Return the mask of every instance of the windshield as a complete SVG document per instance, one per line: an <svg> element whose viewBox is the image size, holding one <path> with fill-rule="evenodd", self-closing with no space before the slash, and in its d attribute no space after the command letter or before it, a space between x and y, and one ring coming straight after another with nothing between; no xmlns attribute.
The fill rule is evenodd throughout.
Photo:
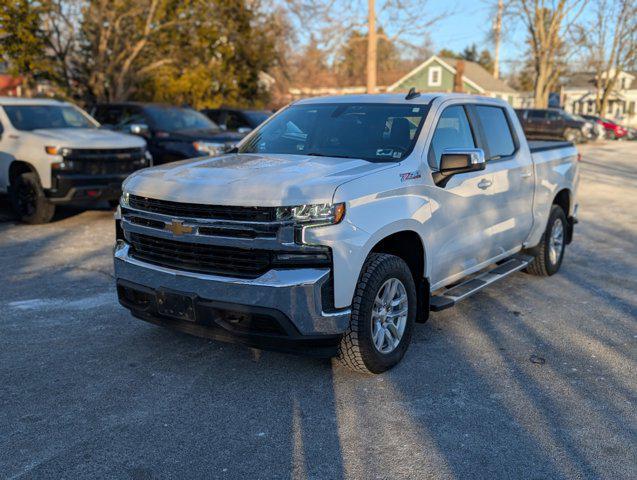
<svg viewBox="0 0 637 480"><path fill-rule="evenodd" d="M5 105L3 107L11 123L17 130L30 131L38 129L83 128L97 128L97 124L91 121L90 117L75 107L68 105Z"/></svg>
<svg viewBox="0 0 637 480"><path fill-rule="evenodd" d="M239 153L265 153L310 155L365 159L371 161L398 161L407 156L412 150L428 109L427 105L377 104L338 104L297 105L289 107L251 134L239 149Z"/></svg>
<svg viewBox="0 0 637 480"><path fill-rule="evenodd" d="M188 108L166 107L147 107L146 110L152 121L153 127L157 130L171 132L185 130L216 130L220 128L204 115L194 110Z"/></svg>

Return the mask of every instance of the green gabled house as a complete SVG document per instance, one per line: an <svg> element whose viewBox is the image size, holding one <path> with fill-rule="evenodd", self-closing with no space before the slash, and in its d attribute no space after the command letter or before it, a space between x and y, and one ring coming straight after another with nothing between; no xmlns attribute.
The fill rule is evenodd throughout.
<svg viewBox="0 0 637 480"><path fill-rule="evenodd" d="M387 88L387 92L406 92L414 86L419 92L453 92L455 79L459 68L463 70L462 77L463 92L468 93L500 98L505 100L515 107L519 107L526 103L527 95L522 94L513 89L502 80L494 78L491 74L480 65L474 62L443 57L433 56L428 59ZM458 62L462 62L464 64L459 67Z"/></svg>

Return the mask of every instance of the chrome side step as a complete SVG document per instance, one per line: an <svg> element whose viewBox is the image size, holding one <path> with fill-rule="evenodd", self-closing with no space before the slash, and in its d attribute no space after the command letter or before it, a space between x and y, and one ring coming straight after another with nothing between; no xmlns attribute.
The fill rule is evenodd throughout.
<svg viewBox="0 0 637 480"><path fill-rule="evenodd" d="M532 256L519 254L510 258L497 266L461 283L443 291L437 295L432 296L430 300L430 311L439 311L444 310L453 306L460 301L468 297L490 285L528 266L533 260Z"/></svg>

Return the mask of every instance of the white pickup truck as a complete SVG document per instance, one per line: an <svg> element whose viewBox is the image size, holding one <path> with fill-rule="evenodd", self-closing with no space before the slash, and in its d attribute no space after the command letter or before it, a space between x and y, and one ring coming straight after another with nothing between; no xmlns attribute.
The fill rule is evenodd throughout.
<svg viewBox="0 0 637 480"><path fill-rule="evenodd" d="M9 193L13 209L17 217L25 223L46 223L53 217L56 205L71 203L90 203L102 200L116 202L121 195L121 183L131 172L149 166L152 160L147 152L145 140L135 136L99 129L99 124L85 112L70 103L47 99L32 99L0 97L0 191Z"/></svg>
<svg viewBox="0 0 637 480"><path fill-rule="evenodd" d="M518 270L547 277L560 269L565 245L571 242L577 211L578 153L570 142L537 143L529 147L514 111L506 102L491 98L454 94L410 95L348 96L302 100L286 107L246 137L234 151L222 156L186 160L140 171L127 178L116 219L115 273L120 303L141 319L204 337L240 342L257 347L337 355L344 364L358 371L380 373L399 363L408 347L415 323L427 320L429 311L442 310Z"/></svg>

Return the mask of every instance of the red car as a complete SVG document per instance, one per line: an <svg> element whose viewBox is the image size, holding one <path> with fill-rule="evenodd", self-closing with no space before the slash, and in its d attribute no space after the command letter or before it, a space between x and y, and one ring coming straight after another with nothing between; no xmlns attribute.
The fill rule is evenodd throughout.
<svg viewBox="0 0 637 480"><path fill-rule="evenodd" d="M610 120L603 118L595 116L589 115L580 115L587 119L592 120L603 126L606 132L607 138L612 139L619 139L627 135L628 131L626 128L621 126Z"/></svg>

